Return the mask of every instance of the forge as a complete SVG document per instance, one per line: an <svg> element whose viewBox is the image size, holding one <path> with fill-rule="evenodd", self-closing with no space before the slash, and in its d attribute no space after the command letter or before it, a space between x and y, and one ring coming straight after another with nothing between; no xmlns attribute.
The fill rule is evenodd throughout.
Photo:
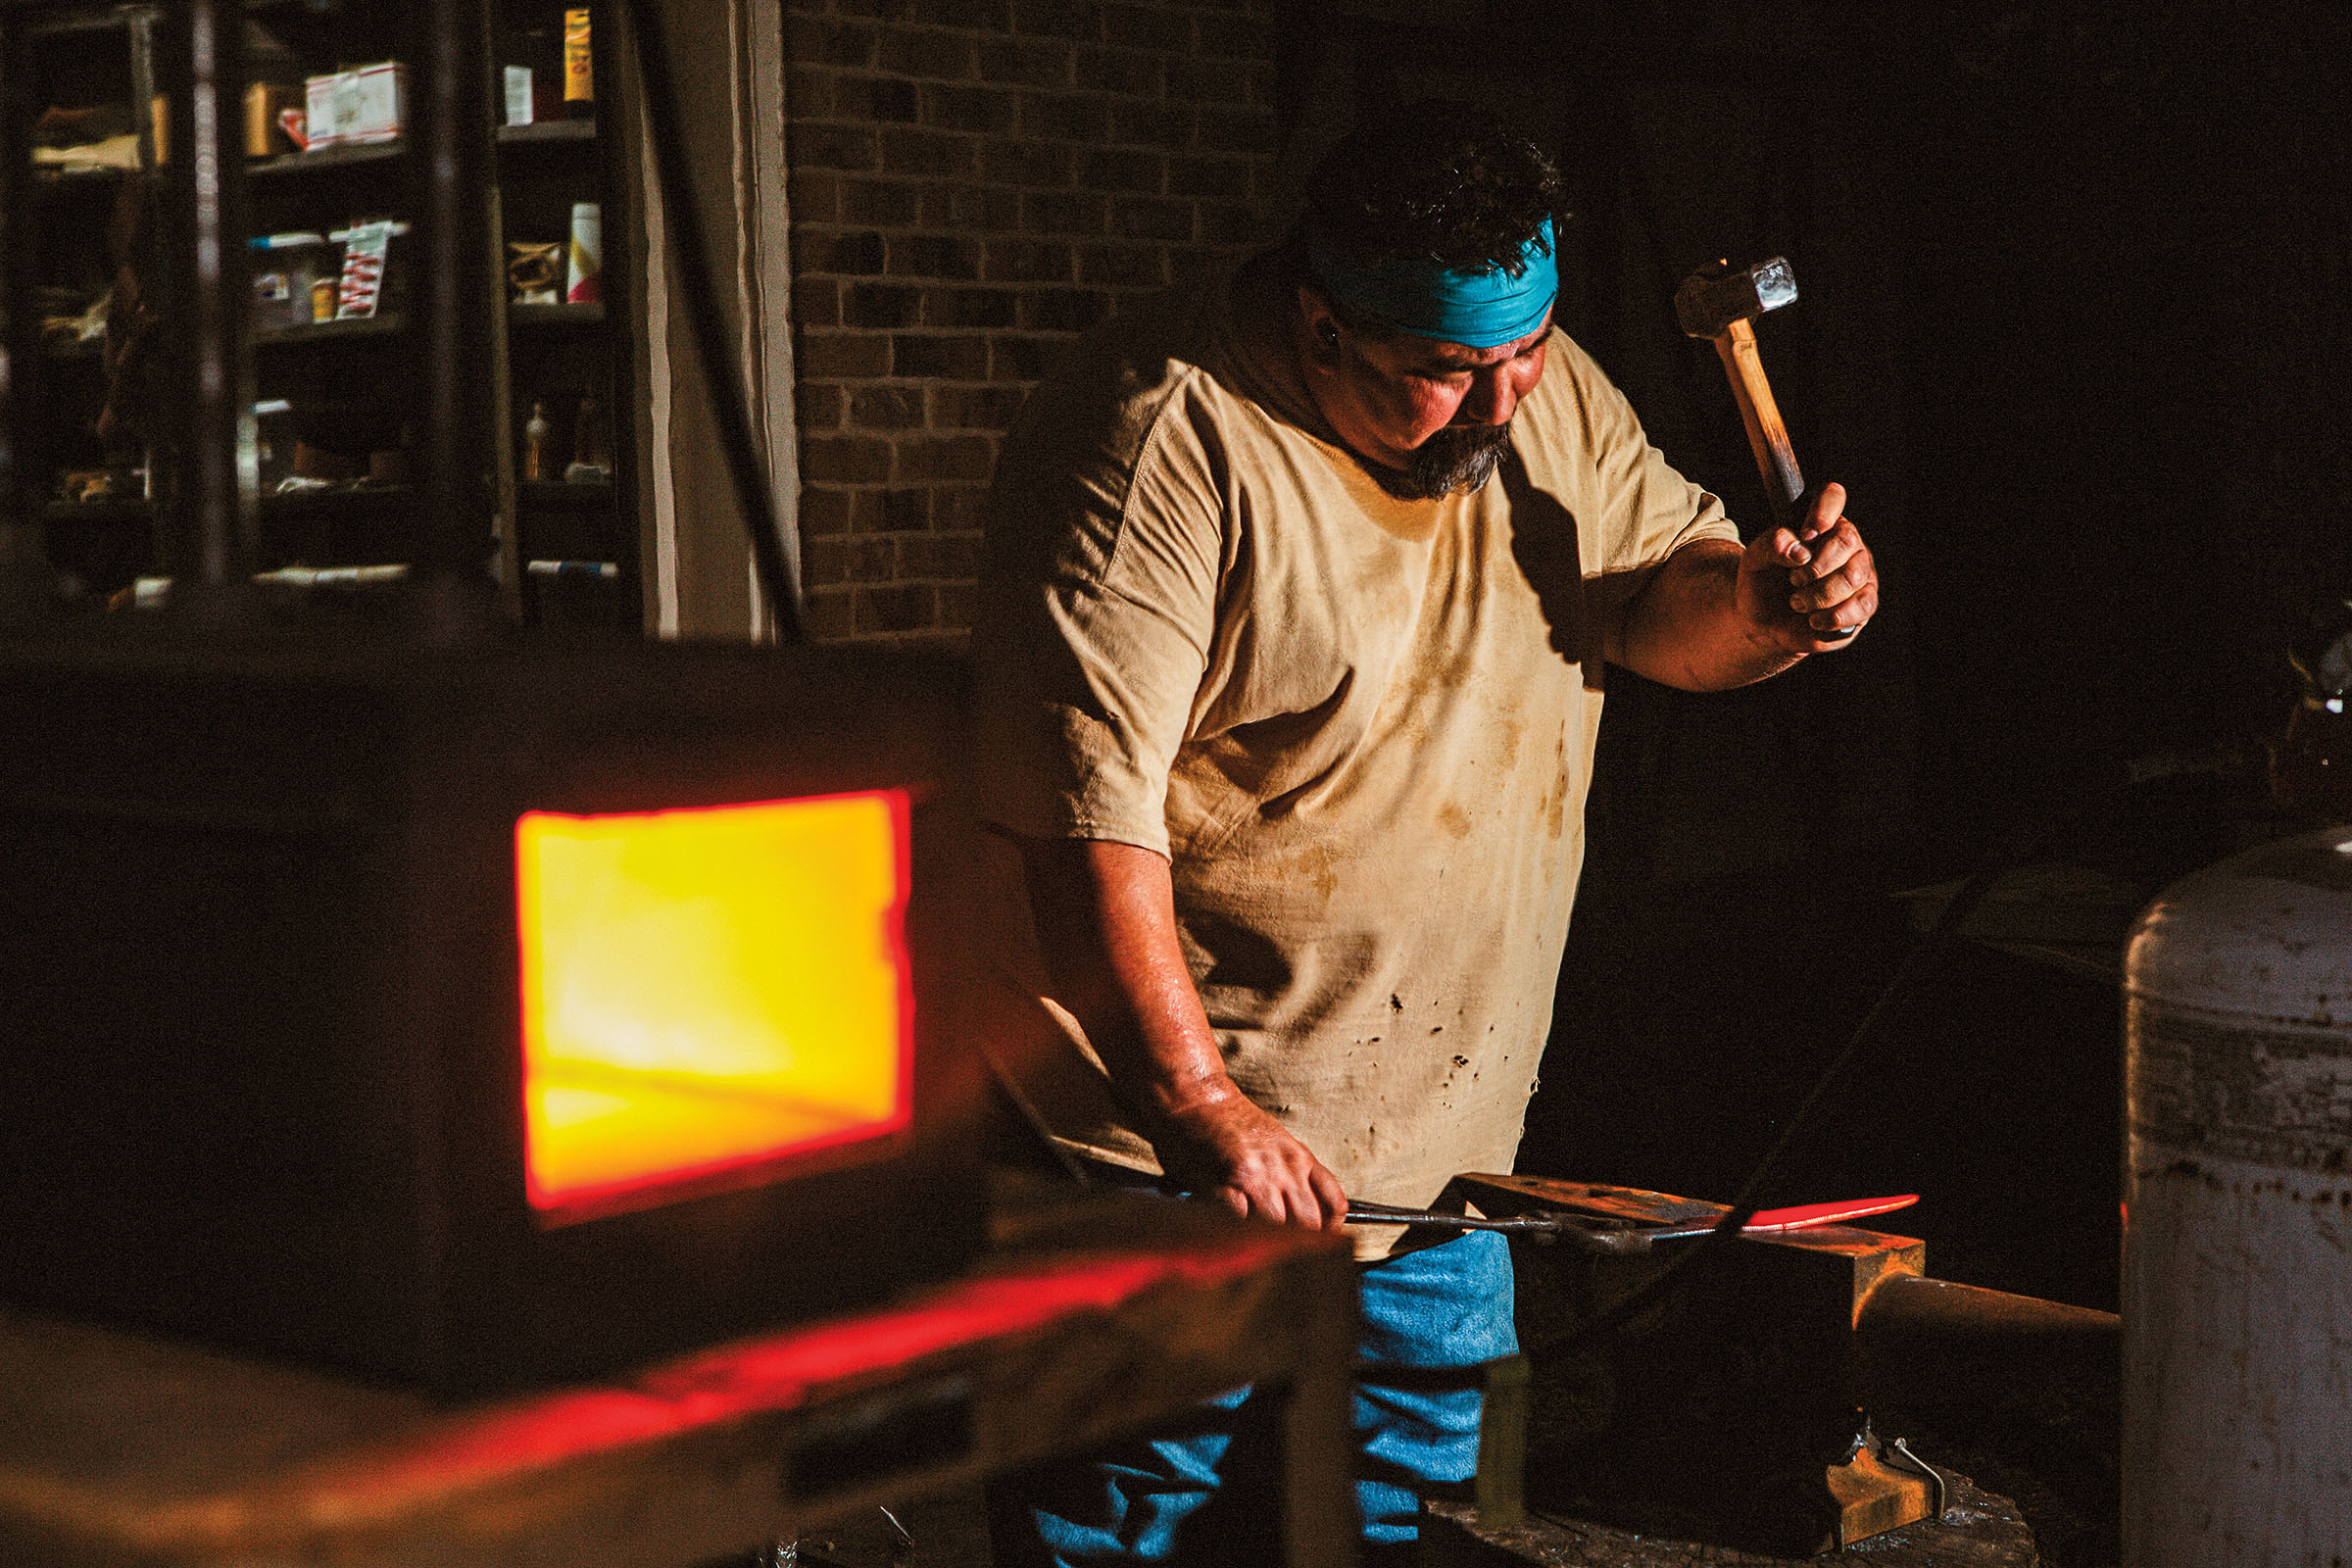
<svg viewBox="0 0 2352 1568"><path fill-rule="evenodd" d="M604 1374L732 1336L881 1300L958 1269L983 1237L969 1030L953 1019L959 940L946 872L959 858L950 789L959 683L932 660L860 652L633 647L430 652L389 640L52 636L0 650L0 862L10 886L0 969L11 1024L0 1050L1 1200L15 1219L0 1242L0 1291L13 1302L451 1396Z"/></svg>

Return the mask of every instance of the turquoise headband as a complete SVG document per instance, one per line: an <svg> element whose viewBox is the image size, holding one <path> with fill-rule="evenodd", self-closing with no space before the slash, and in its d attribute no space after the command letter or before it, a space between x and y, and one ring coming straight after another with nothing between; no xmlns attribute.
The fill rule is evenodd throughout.
<svg viewBox="0 0 2352 1568"><path fill-rule="evenodd" d="M1365 260L1349 256L1310 221L1305 232L1309 268L1335 305L1406 333L1482 349L1514 342L1542 326L1559 286L1551 219L1547 217L1521 250L1518 276L1502 266L1451 270L1424 260Z"/></svg>

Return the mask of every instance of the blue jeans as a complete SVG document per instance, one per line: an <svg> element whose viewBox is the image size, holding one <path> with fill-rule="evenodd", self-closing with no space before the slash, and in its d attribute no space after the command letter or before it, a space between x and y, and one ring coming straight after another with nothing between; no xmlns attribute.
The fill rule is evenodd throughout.
<svg viewBox="0 0 2352 1568"><path fill-rule="evenodd" d="M995 1568L1088 1568L1116 1564L1159 1564L1224 1568L1279 1562L1282 1512L1279 1398L1246 1387L1205 1402L1180 1425L1096 1452L1001 1479L989 1488ZM1364 1568L1412 1561L1420 1493L1427 1485L1467 1482L1475 1471L1482 1395L1477 1366L1516 1351L1511 1264L1502 1236L1471 1233L1359 1270L1362 1322L1354 1419L1358 1445L1356 1494L1362 1524Z"/></svg>

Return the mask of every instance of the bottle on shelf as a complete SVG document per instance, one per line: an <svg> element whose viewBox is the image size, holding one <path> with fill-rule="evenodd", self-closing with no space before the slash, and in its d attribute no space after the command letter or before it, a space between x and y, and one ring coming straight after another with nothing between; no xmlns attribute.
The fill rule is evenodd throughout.
<svg viewBox="0 0 2352 1568"><path fill-rule="evenodd" d="M505 122L511 127L563 119L563 39L558 18L534 7L513 28L502 31L499 44Z"/></svg>
<svg viewBox="0 0 2352 1568"><path fill-rule="evenodd" d="M565 301L575 305L601 302L601 209L598 203L581 202L572 205L567 260Z"/></svg>
<svg viewBox="0 0 2352 1568"><path fill-rule="evenodd" d="M502 71L502 90L503 123L510 127L523 127L535 122L532 68L526 65L505 65Z"/></svg>
<svg viewBox="0 0 2352 1568"><path fill-rule="evenodd" d="M570 483L608 483L612 477L611 440L603 402L592 392L583 398L575 417L573 459L563 476Z"/></svg>
<svg viewBox="0 0 2352 1568"><path fill-rule="evenodd" d="M594 97L590 8L566 8L564 14L564 114L569 119L592 119L594 115Z"/></svg>
<svg viewBox="0 0 2352 1568"><path fill-rule="evenodd" d="M543 401L534 401L530 417L525 426L522 476L526 481L546 481L553 478L553 428Z"/></svg>

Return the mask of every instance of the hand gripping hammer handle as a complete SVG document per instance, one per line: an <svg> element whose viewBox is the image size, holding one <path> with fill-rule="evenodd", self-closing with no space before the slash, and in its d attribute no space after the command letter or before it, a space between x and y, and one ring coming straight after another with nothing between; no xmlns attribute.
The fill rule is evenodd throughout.
<svg viewBox="0 0 2352 1568"><path fill-rule="evenodd" d="M1752 324L1754 318L1794 301L1798 293L1787 259L1776 257L1740 271L1720 267L1702 270L1685 281L1675 297L1678 318L1687 334L1712 341L1724 365L1777 524L1802 539L1804 481L1788 433L1763 369ZM1826 641L1851 635L1855 627L1818 634Z"/></svg>

